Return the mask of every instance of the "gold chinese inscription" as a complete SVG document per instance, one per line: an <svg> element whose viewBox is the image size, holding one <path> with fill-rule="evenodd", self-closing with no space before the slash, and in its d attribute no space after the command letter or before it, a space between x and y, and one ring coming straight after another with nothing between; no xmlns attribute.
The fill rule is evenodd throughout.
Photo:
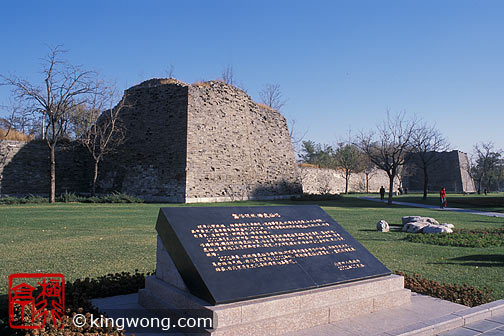
<svg viewBox="0 0 504 336"><path fill-rule="evenodd" d="M280 218L281 216L277 213L253 213L237 214L233 213L232 215L233 219L237 219L254 218Z"/></svg>
<svg viewBox="0 0 504 336"><path fill-rule="evenodd" d="M345 242L340 234L329 228L330 224L321 219L280 220L281 216L277 213L262 213L258 214L232 214L233 220L250 219L262 219L264 222L238 222L223 224L202 224L191 230L194 238L199 240L202 249L206 256L212 259L211 263L216 272L234 271L292 264L296 264L298 259L337 254L356 251L354 247ZM356 259L358 263L353 260L342 261L340 265L334 265L342 271L365 266ZM262 252L247 253L246 249L260 249Z"/></svg>
<svg viewBox="0 0 504 336"><path fill-rule="evenodd" d="M361 263L362 262L358 259L355 259L351 260L336 262L333 264L340 270L347 270L361 268L365 267L365 265Z"/></svg>

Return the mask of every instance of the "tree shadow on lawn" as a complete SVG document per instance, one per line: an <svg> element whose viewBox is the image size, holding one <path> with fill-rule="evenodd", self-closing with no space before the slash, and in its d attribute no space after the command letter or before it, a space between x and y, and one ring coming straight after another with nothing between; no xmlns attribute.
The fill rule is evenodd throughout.
<svg viewBox="0 0 504 336"><path fill-rule="evenodd" d="M500 254L490 254L486 255L470 255L448 259L454 262L446 262L430 263L433 264L437 264L444 265L448 264L453 265L467 266L480 267L504 267L504 255Z"/></svg>

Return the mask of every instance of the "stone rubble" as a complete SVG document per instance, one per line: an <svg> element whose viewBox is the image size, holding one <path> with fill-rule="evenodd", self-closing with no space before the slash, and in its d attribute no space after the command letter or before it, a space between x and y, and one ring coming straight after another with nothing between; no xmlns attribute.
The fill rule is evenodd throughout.
<svg viewBox="0 0 504 336"><path fill-rule="evenodd" d="M454 224L442 223L441 224L433 218L429 217L415 216L403 216L402 219L403 227L401 231L411 233L453 233Z"/></svg>

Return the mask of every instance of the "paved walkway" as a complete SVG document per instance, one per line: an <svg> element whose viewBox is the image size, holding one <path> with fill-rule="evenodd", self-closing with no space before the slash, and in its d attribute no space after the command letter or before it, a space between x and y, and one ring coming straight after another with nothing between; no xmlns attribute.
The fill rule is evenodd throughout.
<svg viewBox="0 0 504 336"><path fill-rule="evenodd" d="M284 334L288 336L381 336L414 335L471 336L477 335L492 336L504 336L504 300L495 301L491 303L472 308L428 296L412 293L411 303L384 311L359 316L354 318L303 330L294 333ZM131 316L142 317L147 317L151 314L138 304L138 294L132 294L92 300L93 304L102 312L106 312L109 317L124 317L125 312ZM168 333L135 333L142 336L183 335L171 329Z"/></svg>
<svg viewBox="0 0 504 336"><path fill-rule="evenodd" d="M456 208L451 208L449 207L442 209L438 206L429 205L414 203L396 201L391 202L394 204L413 207L424 208L436 210L441 211L449 211L467 213L471 214L482 215L492 217L497 217L504 218L504 213L493 212L474 210L470 209ZM360 199L377 202L382 203L387 203L387 200L381 200L376 198L366 197L358 197Z"/></svg>

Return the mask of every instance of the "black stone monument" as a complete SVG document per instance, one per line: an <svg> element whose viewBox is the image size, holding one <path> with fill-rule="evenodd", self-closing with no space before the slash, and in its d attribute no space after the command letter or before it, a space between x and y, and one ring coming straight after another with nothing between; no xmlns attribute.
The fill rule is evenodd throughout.
<svg viewBox="0 0 504 336"><path fill-rule="evenodd" d="M156 227L158 233L187 287L192 294L214 305L331 285L380 276L389 275L390 271L325 212L318 206L304 205L297 206L223 207L172 207L160 209Z"/></svg>

